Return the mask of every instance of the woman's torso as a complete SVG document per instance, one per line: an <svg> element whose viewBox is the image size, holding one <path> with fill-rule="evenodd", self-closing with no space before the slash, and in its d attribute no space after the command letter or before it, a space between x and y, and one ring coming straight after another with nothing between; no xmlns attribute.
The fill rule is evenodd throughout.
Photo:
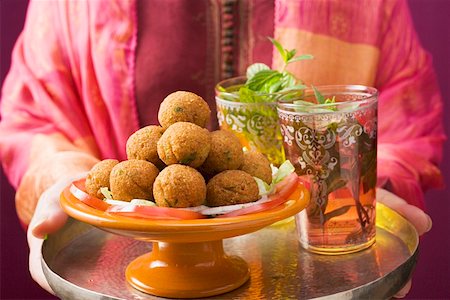
<svg viewBox="0 0 450 300"><path fill-rule="evenodd" d="M246 66L255 61L271 64L272 48L266 36L273 36L274 10L273 1L261 0L242 1L230 0L138 0L137 12L138 22L138 36L136 54L136 96L140 125L157 124L157 112L160 102L170 93L179 90L191 91L200 95L214 108L214 86L221 80L234 76L245 74ZM210 126L217 127L214 114Z"/></svg>

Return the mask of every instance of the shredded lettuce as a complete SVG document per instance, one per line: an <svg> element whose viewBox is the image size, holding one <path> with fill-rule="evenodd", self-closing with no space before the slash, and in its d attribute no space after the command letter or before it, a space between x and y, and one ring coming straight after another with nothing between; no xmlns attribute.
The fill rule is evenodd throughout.
<svg viewBox="0 0 450 300"><path fill-rule="evenodd" d="M294 166L292 164L289 160L286 160L278 169L274 174L272 184L276 184L281 181L287 176L294 172L295 170Z"/></svg>
<svg viewBox="0 0 450 300"><path fill-rule="evenodd" d="M99 189L101 190L100 191L105 198L104 200L107 199L113 199L112 195L108 188L109 187L103 187Z"/></svg>
<svg viewBox="0 0 450 300"><path fill-rule="evenodd" d="M271 165L272 171L272 181L270 185L266 183L266 182L259 178L255 177L254 178L258 186L259 192L259 196L261 197L268 194L272 193L274 189L276 184L280 182L286 177L295 171L295 169L291 162L287 159L279 168L275 167L276 166Z"/></svg>
<svg viewBox="0 0 450 300"><path fill-rule="evenodd" d="M272 184L270 185L268 184L264 181L257 177L254 177L255 180L258 186L259 192L259 196L262 197L262 196L270 194L272 190L273 185Z"/></svg>
<svg viewBox="0 0 450 300"><path fill-rule="evenodd" d="M271 165L272 177L273 179L278 171L278 167L274 166L276 165L271 164L270 167Z"/></svg>

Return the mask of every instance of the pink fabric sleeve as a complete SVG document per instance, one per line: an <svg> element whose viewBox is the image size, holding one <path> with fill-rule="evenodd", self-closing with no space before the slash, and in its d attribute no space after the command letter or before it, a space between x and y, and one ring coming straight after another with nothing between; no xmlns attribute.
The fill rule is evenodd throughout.
<svg viewBox="0 0 450 300"><path fill-rule="evenodd" d="M376 85L380 89L379 108L379 117L378 172L379 184L383 185L412 204L424 209L424 190L433 187L440 187L442 183L442 177L437 166L442 157L442 148L445 137L442 122L442 100L430 56L421 46L413 26L406 1L398 1L388 22L384 24L385 30L382 36L380 62Z"/></svg>
<svg viewBox="0 0 450 300"><path fill-rule="evenodd" d="M24 29L17 42L13 52L12 65L3 87L1 98L0 147L1 163L12 185L17 188L16 199L18 213L22 222L27 224L31 217L39 195L54 182L63 176L87 170L97 161L97 153L77 90L75 81L68 66L68 57L61 47L62 41L59 34L64 25L60 17L56 12L58 5L51 1L31 1Z"/></svg>

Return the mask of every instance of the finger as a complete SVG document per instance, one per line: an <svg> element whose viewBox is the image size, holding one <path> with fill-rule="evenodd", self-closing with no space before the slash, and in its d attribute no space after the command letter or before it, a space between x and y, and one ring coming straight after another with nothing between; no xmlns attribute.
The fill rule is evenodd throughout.
<svg viewBox="0 0 450 300"><path fill-rule="evenodd" d="M412 284L412 280L409 280L401 290L395 295L394 294L394 298L405 298L406 296L409 292L411 288Z"/></svg>
<svg viewBox="0 0 450 300"><path fill-rule="evenodd" d="M62 227L67 219L66 215L62 209L59 204L59 191L53 191L53 189L49 189L40 197L39 202L32 220L29 227L32 233L35 237L42 238L47 234L54 232L61 227Z"/></svg>
<svg viewBox="0 0 450 300"><path fill-rule="evenodd" d="M432 222L430 217L422 210L414 206L409 204L404 200L394 194L387 191L383 189L377 189L377 201L383 203L399 213L403 216L414 225L420 235L424 234L430 230L432 226Z"/></svg>
<svg viewBox="0 0 450 300"><path fill-rule="evenodd" d="M57 212L54 212L49 216L45 219L40 222L31 229L34 236L38 238L43 238L48 234L54 233L55 232L59 229L66 223L68 216L61 210Z"/></svg>
<svg viewBox="0 0 450 300"><path fill-rule="evenodd" d="M85 176L85 173L81 173L74 176L62 179L53 185L41 195L36 208L35 213L32 219L29 227L34 235L37 237L42 238L47 234L55 232L64 225L67 219L67 216L62 209L59 203L60 194L71 182Z"/></svg>

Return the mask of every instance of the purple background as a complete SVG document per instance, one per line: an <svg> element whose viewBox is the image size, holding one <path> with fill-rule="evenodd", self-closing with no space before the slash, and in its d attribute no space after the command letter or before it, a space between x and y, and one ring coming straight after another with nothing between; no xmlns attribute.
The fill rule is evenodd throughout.
<svg viewBox="0 0 450 300"><path fill-rule="evenodd" d="M427 192L427 209L433 220L433 230L428 233L421 239L419 260L413 279L413 285L407 299L436 299L450 298L450 245L449 241L450 191L450 155L444 155L442 169L445 176L446 189ZM14 191L1 172L0 177L1 233L0 248L1 252L0 271L0 299L54 299L37 285L31 278L28 272L28 248L26 242L26 234L20 226L15 214L14 201ZM450 13L450 0L408 0L410 5L416 27L424 47L433 55L441 89L445 99L445 111L448 111L450 103L450 83L448 79L450 75L450 28L448 20ZM10 65L10 55L14 43L23 26L28 0L0 0L0 20L1 38L0 42L1 70L1 81L2 83ZM450 119L447 115L444 122L447 134L450 133ZM450 143L446 142L444 154L450 153Z"/></svg>

